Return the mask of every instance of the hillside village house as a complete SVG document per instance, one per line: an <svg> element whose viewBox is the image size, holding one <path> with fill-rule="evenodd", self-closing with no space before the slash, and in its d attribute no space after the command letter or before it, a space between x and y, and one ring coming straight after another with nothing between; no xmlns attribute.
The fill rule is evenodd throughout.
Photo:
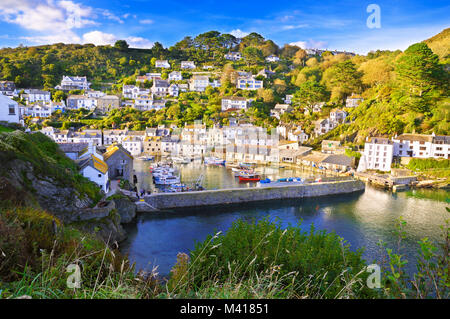
<svg viewBox="0 0 450 319"><path fill-rule="evenodd" d="M136 156L140 155L142 152L142 139L137 136L128 136L123 139L122 144L122 145L131 155Z"/></svg>
<svg viewBox="0 0 450 319"><path fill-rule="evenodd" d="M98 185L106 194L109 190L109 182L108 165L104 161L103 156L98 151L94 145L90 144L81 155L77 161L80 171L82 175Z"/></svg>
<svg viewBox="0 0 450 319"><path fill-rule="evenodd" d="M97 109L103 112L105 112L109 111L113 109L116 109L120 107L120 99L118 96L114 95L105 95L97 99Z"/></svg>
<svg viewBox="0 0 450 319"><path fill-rule="evenodd" d="M146 73L146 75L145 75L147 79L147 80L152 81L156 80L157 79L161 79L162 74L160 73Z"/></svg>
<svg viewBox="0 0 450 319"><path fill-rule="evenodd" d="M328 140L323 140L321 144L321 149L322 153L329 154L341 154L345 153L345 148L342 146L340 141Z"/></svg>
<svg viewBox="0 0 450 319"><path fill-rule="evenodd" d="M122 95L124 98L131 99L135 99L143 95L149 95L150 93L150 89L142 88L139 87L134 85L123 85L122 91Z"/></svg>
<svg viewBox="0 0 450 319"><path fill-rule="evenodd" d="M258 72L256 76L258 77L259 76L263 76L265 78L269 78L275 75L276 73L268 69L265 68L263 69L262 70Z"/></svg>
<svg viewBox="0 0 450 319"><path fill-rule="evenodd" d="M298 159L303 157L311 153L312 149L311 147L298 146L297 148L285 149L282 147L285 145L281 145L281 149L279 146L279 162L287 163L296 164Z"/></svg>
<svg viewBox="0 0 450 319"><path fill-rule="evenodd" d="M329 117L331 121L339 123L344 123L348 113L342 110L338 109L333 109L330 113Z"/></svg>
<svg viewBox="0 0 450 319"><path fill-rule="evenodd" d="M252 76L250 77L240 77L237 79L237 83L236 86L238 89L247 90L257 90L261 88L263 88L263 81L257 80Z"/></svg>
<svg viewBox="0 0 450 319"><path fill-rule="evenodd" d="M19 95L17 93L16 87L14 82L10 81L0 81L0 94L8 96L15 96Z"/></svg>
<svg viewBox="0 0 450 319"><path fill-rule="evenodd" d="M26 101L26 104L38 102L43 102L47 103L51 101L51 95L49 91L45 91L33 89L28 89L23 91L26 92L20 96Z"/></svg>
<svg viewBox="0 0 450 319"><path fill-rule="evenodd" d="M136 82L139 83L144 83L145 81L149 81L148 80L147 76L143 75L145 76L136 76Z"/></svg>
<svg viewBox="0 0 450 319"><path fill-rule="evenodd" d="M66 76L64 74L60 85L56 86L55 89L60 90L66 91L75 90L88 90L90 85L90 84L87 80L86 76L83 77L79 76Z"/></svg>
<svg viewBox="0 0 450 319"><path fill-rule="evenodd" d="M67 142L72 143L89 143L89 145L99 146L102 145L102 131L100 130L83 130L85 131L72 132L74 131L69 131L67 139Z"/></svg>
<svg viewBox="0 0 450 319"><path fill-rule="evenodd" d="M121 178L127 180L131 183L133 182L133 157L122 145L118 144L113 144L106 148L106 151L103 155L104 160L108 167L108 174L110 179L114 179Z"/></svg>
<svg viewBox="0 0 450 319"><path fill-rule="evenodd" d="M180 142L179 137L175 136L171 135L173 136L166 136L161 139L161 155L164 156L172 155L177 147L176 145Z"/></svg>
<svg viewBox="0 0 450 319"><path fill-rule="evenodd" d="M166 60L157 60L155 63L155 67L158 68L169 68L171 67L168 61Z"/></svg>
<svg viewBox="0 0 450 319"><path fill-rule="evenodd" d="M0 122L3 121L11 123L19 123L20 120L19 115L19 106L17 102L13 100L9 97L5 95L1 94L0 97Z"/></svg>
<svg viewBox="0 0 450 319"><path fill-rule="evenodd" d="M182 61L181 64L181 69L195 69L196 67L195 63L192 61Z"/></svg>
<svg viewBox="0 0 450 319"><path fill-rule="evenodd" d="M365 171L366 169L370 169L384 171L390 171L393 157L394 146L394 142L387 138L375 137L367 138L364 148L363 154L358 167L358 171Z"/></svg>
<svg viewBox="0 0 450 319"><path fill-rule="evenodd" d="M274 108L270 111L270 115L275 118L280 119L280 116L285 113L289 113L293 111L293 108L288 104L276 104Z"/></svg>
<svg viewBox="0 0 450 319"><path fill-rule="evenodd" d="M180 92L187 92L189 89L189 85L185 83L179 83L181 84L177 84L178 88L179 88Z"/></svg>
<svg viewBox="0 0 450 319"><path fill-rule="evenodd" d="M146 95L142 95L135 99L135 101L134 108L141 111L146 111L154 109L158 110L164 108L165 106L165 100L158 100L153 98L153 96Z"/></svg>
<svg viewBox="0 0 450 319"><path fill-rule="evenodd" d="M314 104L312 106L305 108L304 114L307 115L311 113L318 113L322 112L322 109L325 104L325 102L322 102Z"/></svg>
<svg viewBox="0 0 450 319"><path fill-rule="evenodd" d="M315 135L318 136L328 133L330 130L334 129L337 125L337 123L333 121L332 121L328 118L324 118L326 119L320 119L314 122L315 126L314 131Z"/></svg>
<svg viewBox="0 0 450 319"><path fill-rule="evenodd" d="M277 62L281 59L280 58L274 55L271 55L265 58L267 59L264 59L268 62Z"/></svg>
<svg viewBox="0 0 450 319"><path fill-rule="evenodd" d="M169 87L170 85L168 81L159 79L155 79L153 82L153 85L151 89L152 94L162 97L167 95L169 91Z"/></svg>
<svg viewBox="0 0 450 319"><path fill-rule="evenodd" d="M292 103L293 95L286 95L284 99L283 100L285 104L290 104Z"/></svg>
<svg viewBox="0 0 450 319"><path fill-rule="evenodd" d="M170 81L181 81L183 79L182 75L180 71L174 71L170 73L169 72L168 79Z"/></svg>
<svg viewBox="0 0 450 319"><path fill-rule="evenodd" d="M209 78L208 76L200 75L195 75L190 79L189 84L189 88L191 91L204 92L207 86L209 86Z"/></svg>
<svg viewBox="0 0 450 319"><path fill-rule="evenodd" d="M89 90L85 92L85 96L92 98L98 98L102 97L106 95L107 94L101 91Z"/></svg>
<svg viewBox="0 0 450 319"><path fill-rule="evenodd" d="M287 140L292 141L294 141L302 144L306 142L309 138L309 135L304 132L301 128L296 129L298 130L290 130L288 133Z"/></svg>
<svg viewBox="0 0 450 319"><path fill-rule="evenodd" d="M351 96L346 99L346 107L353 108L353 107L357 107L364 99L363 100L362 96L356 94L352 94Z"/></svg>
<svg viewBox="0 0 450 319"><path fill-rule="evenodd" d="M227 96L222 98L221 105L222 107L222 111L237 110L246 110L251 104L253 100L251 99L247 99L244 97Z"/></svg>
<svg viewBox="0 0 450 319"><path fill-rule="evenodd" d="M240 52L231 52L224 55L224 57L225 59L233 61L238 61L242 59L242 56Z"/></svg>
<svg viewBox="0 0 450 319"><path fill-rule="evenodd" d="M62 152L68 157L74 161L78 160L81 152L89 146L89 144L87 143L58 143L58 145Z"/></svg>
<svg viewBox="0 0 450 319"><path fill-rule="evenodd" d="M177 97L179 94L180 90L177 84L171 84L168 89L168 93L170 96Z"/></svg>
<svg viewBox="0 0 450 319"><path fill-rule="evenodd" d="M439 158L450 159L450 136L436 136L434 133L430 135L416 134L405 134L392 138L394 146L393 156L402 157L431 158Z"/></svg>
<svg viewBox="0 0 450 319"><path fill-rule="evenodd" d="M50 117L52 113L52 108L48 105L37 103L33 103L35 104L30 104L25 106L21 106L20 108L20 112L23 117L26 116L39 117L43 118Z"/></svg>
<svg viewBox="0 0 450 319"><path fill-rule="evenodd" d="M149 155L157 156L161 155L161 141L162 137L160 136L146 136L143 141L143 152Z"/></svg>
<svg viewBox="0 0 450 319"><path fill-rule="evenodd" d="M84 108L90 110L94 110L97 106L97 98L85 96L83 95L69 95L67 99L67 108L72 109L77 109Z"/></svg>
<svg viewBox="0 0 450 319"><path fill-rule="evenodd" d="M128 131L128 129L120 130L117 129L113 130L104 130L103 133L103 145L111 145L115 143L121 144L123 140L127 135Z"/></svg>

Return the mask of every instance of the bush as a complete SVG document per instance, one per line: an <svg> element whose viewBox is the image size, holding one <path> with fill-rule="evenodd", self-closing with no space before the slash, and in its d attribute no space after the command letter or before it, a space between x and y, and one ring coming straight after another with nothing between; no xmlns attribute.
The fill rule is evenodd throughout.
<svg viewBox="0 0 450 319"><path fill-rule="evenodd" d="M255 286L262 292L256 295L238 295L238 297L287 298L293 297L326 298L342 297L344 295L354 297L369 296L370 292L362 285L365 267L365 262L361 257L362 251L351 252L348 244L334 233L327 233L323 231L315 231L313 225L308 233L301 230L300 225L290 226L283 230L280 224L264 220L250 224L239 220L235 222L225 235L209 236L203 243L198 243L190 255L191 261L188 267L178 264L174 267L168 286L173 288L170 293L183 296L202 295L206 290L226 285L247 287L248 292ZM186 259L182 257L181 261L185 263ZM277 287L275 292L272 287Z"/></svg>
<svg viewBox="0 0 450 319"><path fill-rule="evenodd" d="M409 169L416 170L437 169L450 168L450 160L448 159L422 159L415 158L411 159L407 166Z"/></svg>

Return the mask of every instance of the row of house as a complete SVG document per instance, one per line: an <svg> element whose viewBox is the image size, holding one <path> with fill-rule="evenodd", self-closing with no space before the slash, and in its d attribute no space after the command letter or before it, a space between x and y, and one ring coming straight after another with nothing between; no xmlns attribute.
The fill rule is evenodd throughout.
<svg viewBox="0 0 450 319"><path fill-rule="evenodd" d="M434 134L429 135L419 134L403 134L390 139L381 137L377 137L367 138L362 156L359 164L358 171L372 170L391 171L391 166L395 158L419 158L450 159L450 136L439 136Z"/></svg>
<svg viewBox="0 0 450 319"><path fill-rule="evenodd" d="M225 59L233 61L238 61L242 59L243 58L241 53L239 52L230 52L224 55L224 57ZM277 62L281 59L277 56L275 55L271 55L267 57L264 59L268 62Z"/></svg>

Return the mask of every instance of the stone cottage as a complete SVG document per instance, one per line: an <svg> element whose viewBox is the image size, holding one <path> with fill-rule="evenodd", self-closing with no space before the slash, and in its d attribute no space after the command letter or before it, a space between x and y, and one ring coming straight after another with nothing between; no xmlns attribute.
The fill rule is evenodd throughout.
<svg viewBox="0 0 450 319"><path fill-rule="evenodd" d="M122 178L128 180L131 184L133 181L133 156L125 149L119 144L115 143L108 147L103 155L105 161L108 165L109 169L109 179L115 179Z"/></svg>

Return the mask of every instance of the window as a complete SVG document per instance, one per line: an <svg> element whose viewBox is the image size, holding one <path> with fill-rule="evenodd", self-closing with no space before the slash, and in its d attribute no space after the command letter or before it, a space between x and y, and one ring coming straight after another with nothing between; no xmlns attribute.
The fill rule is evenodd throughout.
<svg viewBox="0 0 450 319"><path fill-rule="evenodd" d="M15 106L13 105L9 105L9 115L13 115L17 114L15 112Z"/></svg>

